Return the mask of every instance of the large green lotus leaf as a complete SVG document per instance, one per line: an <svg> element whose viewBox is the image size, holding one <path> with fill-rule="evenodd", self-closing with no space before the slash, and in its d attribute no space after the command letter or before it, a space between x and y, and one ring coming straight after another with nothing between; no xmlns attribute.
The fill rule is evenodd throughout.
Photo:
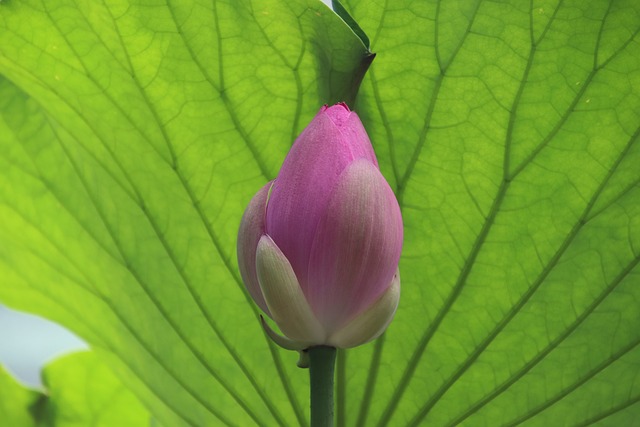
<svg viewBox="0 0 640 427"><path fill-rule="evenodd" d="M308 373L295 367L296 354L278 350L266 337L240 280L235 259L235 239L241 214L254 192L275 175L295 136L325 102L352 98L371 58L368 51L348 25L318 1L114 2L33 0L0 3L0 163L0 297L6 304L45 315L71 328L96 348L163 425L234 425L307 423Z"/></svg>
<svg viewBox="0 0 640 427"><path fill-rule="evenodd" d="M403 295L397 317L383 340L338 355L337 422L350 425L514 425L631 424L640 414L640 279L638 271L640 236L640 42L640 8L633 0L604 2L511 2L466 1L344 2L379 54L361 89L357 108L371 134L383 171L398 194L405 220L405 247L401 264ZM275 174L291 140L322 102L352 98L368 58L359 37L316 3L242 2L111 4L3 2L0 38L1 105L0 252L2 279L0 298L14 306L44 314L72 328L96 347L159 419L169 425L305 424L307 394L305 372L293 368L294 355L277 350L263 338L239 281L234 258L235 234L240 215L252 192Z"/></svg>
<svg viewBox="0 0 640 427"><path fill-rule="evenodd" d="M640 4L636 1L410 1L376 2L350 0L346 6L367 34L378 56L361 88L358 105L386 174L401 201L406 230L401 269L403 295L398 313L383 342L347 353L342 388L347 390L342 418L358 425L574 425L635 425L640 417L640 120Z"/></svg>

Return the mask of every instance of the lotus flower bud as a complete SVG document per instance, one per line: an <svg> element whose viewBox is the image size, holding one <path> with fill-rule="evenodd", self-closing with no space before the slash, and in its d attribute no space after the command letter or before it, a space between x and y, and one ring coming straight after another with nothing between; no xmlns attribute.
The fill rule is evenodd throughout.
<svg viewBox="0 0 640 427"><path fill-rule="evenodd" d="M271 337L285 347L298 350L317 345L347 348L366 343L382 334L392 319L398 304L400 289L398 266L403 237L401 212L393 192L381 173L370 141L357 115L341 102L331 107L324 106L294 143L276 179L263 187L252 199L242 218L238 239L238 258L241 275L250 295L257 304L277 325L286 337L280 337L263 323Z"/></svg>

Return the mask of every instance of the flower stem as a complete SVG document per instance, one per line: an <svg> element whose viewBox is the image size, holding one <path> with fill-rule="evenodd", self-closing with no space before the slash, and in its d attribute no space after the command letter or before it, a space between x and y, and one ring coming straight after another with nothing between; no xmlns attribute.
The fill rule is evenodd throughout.
<svg viewBox="0 0 640 427"><path fill-rule="evenodd" d="M334 423L334 399L333 395L334 389L334 371L336 356L336 348L327 346L315 346L308 349L310 361L310 376L311 422L311 427L332 427Z"/></svg>

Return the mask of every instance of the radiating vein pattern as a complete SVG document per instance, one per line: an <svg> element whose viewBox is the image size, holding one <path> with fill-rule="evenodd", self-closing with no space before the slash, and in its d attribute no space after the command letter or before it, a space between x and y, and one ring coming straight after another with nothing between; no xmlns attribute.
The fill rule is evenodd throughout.
<svg viewBox="0 0 640 427"><path fill-rule="evenodd" d="M640 60L640 8L632 1L611 1L596 5L567 0L481 2L400 2L381 10L361 1L349 2L364 29L377 35L371 48L389 63L375 63L362 97L378 107L367 111L375 146L392 153L387 172L397 179L407 231L401 267L403 274L403 297L398 315L386 336L381 358L362 354L363 360L377 362L375 385L369 386L371 377L353 378L353 385L374 387L366 393L371 410L366 419L381 425L576 425L637 415L640 324L640 272L637 266L640 254ZM401 23L412 31L404 31L388 22ZM361 363L351 356L352 366Z"/></svg>
<svg viewBox="0 0 640 427"><path fill-rule="evenodd" d="M405 226L401 308L383 340L341 354L338 381L338 425L472 425L630 425L640 417L640 4L635 0L466 0L384 1L346 0L345 6L371 38L377 57L355 106L370 134L382 167L401 203ZM296 369L294 356L265 341L240 281L235 260L235 237L242 210L256 190L274 176L293 139L322 103L350 93L349 85L368 52L349 28L320 3L309 0L244 0L56 1L0 1L0 301L45 315L70 327L96 347L155 416L166 425L306 425L306 372Z"/></svg>
<svg viewBox="0 0 640 427"><path fill-rule="evenodd" d="M52 317L84 336L94 347L104 349L127 382L165 425L287 425L293 420L304 426L308 410L300 403L306 376L266 339L240 280L235 260L235 238L242 211L255 191L273 178L301 123L311 118L330 93L339 97L342 85L320 76L320 69L346 77L355 75L368 52L351 30L324 6L303 1L187 1L44 2L35 0L0 6L0 83L1 97L0 253L3 269L0 298L4 302ZM89 317L95 320L82 327L77 320Z"/></svg>

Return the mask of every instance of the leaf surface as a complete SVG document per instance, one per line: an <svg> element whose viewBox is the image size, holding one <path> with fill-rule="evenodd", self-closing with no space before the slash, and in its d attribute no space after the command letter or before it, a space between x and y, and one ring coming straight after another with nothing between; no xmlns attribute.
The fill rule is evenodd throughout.
<svg viewBox="0 0 640 427"><path fill-rule="evenodd" d="M590 425L625 425L640 415L640 269L640 38L640 9L634 1L589 2L555 1L370 2L349 0L349 11L369 35L377 58L360 92L359 106L387 176L392 180L402 205L407 235L401 265L403 293L399 312L385 339L371 349L358 350L346 356L346 389L363 389L364 399L347 395L344 412L347 424L386 425ZM349 376L356 366L363 370L363 375Z"/></svg>
<svg viewBox="0 0 640 427"><path fill-rule="evenodd" d="M113 373L94 352L80 352L63 356L46 365L42 371L44 391L27 388L18 383L11 375L3 370L0 371L1 396L0 401L0 419L4 425L15 427L37 426L42 427L102 426L107 427L118 425L127 426L138 426L153 425L150 415L138 399Z"/></svg>
<svg viewBox="0 0 640 427"><path fill-rule="evenodd" d="M123 426L145 426L154 425L147 410L131 391L120 381L98 355L92 352L81 352L60 357L44 367L42 375L46 392L38 406L37 418L40 426L73 427L94 426L98 427Z"/></svg>
<svg viewBox="0 0 640 427"><path fill-rule="evenodd" d="M295 136L323 103L352 97L370 61L368 49L342 20L319 2L117 2L7 2L0 5L0 145L0 267L2 274L0 297L7 304L44 315L66 325L100 351L158 418L168 425L214 425L289 424L291 420L306 423L307 372L295 369L295 354L278 352L262 333L257 316L240 281L235 259L235 239L240 216L252 194L274 175Z"/></svg>
<svg viewBox="0 0 640 427"><path fill-rule="evenodd" d="M0 300L59 321L89 341L159 420L168 425L305 425L307 417L307 372L294 367L295 354L276 349L263 335L236 271L235 236L241 213L255 191L274 176L293 139L322 103L352 98L372 57L352 28L365 30L377 57L360 90L356 106L373 140L382 170L399 197L405 222L405 245L401 262L402 296L398 314L385 336L373 344L338 354L337 425L629 425L640 416L640 272L640 6L632 0L600 2L556 1L342 2L353 22L350 27L317 2L108 2L39 2L35 0L0 4L0 256Z"/></svg>
<svg viewBox="0 0 640 427"><path fill-rule="evenodd" d="M41 394L34 390L30 390L22 386L4 367L0 365L0 418L4 423L18 427L31 427L36 425L32 415L32 408L37 402Z"/></svg>

